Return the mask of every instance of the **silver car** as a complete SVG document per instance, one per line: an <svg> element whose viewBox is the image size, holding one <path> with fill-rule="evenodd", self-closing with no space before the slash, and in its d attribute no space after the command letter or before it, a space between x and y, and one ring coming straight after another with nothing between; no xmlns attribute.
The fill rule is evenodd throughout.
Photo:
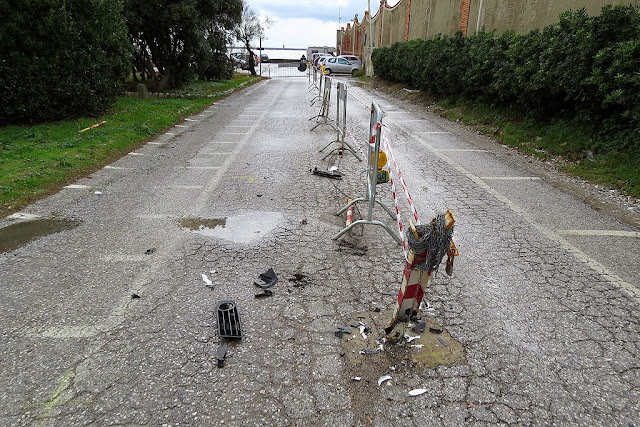
<svg viewBox="0 0 640 427"><path fill-rule="evenodd" d="M353 55L340 55L337 57L341 57L347 60L359 69L362 68L362 63L360 57Z"/></svg>
<svg viewBox="0 0 640 427"><path fill-rule="evenodd" d="M329 75L333 73L345 73L353 75L360 68L344 58L340 57L330 57L325 59L323 64L325 67L325 72Z"/></svg>

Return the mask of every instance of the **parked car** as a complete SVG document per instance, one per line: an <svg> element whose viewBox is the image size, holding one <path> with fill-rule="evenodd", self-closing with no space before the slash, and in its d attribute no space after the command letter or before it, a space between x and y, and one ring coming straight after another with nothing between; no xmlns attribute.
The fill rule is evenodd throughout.
<svg viewBox="0 0 640 427"><path fill-rule="evenodd" d="M246 61L234 54L231 54L230 57L234 67L239 67L242 69L247 66Z"/></svg>
<svg viewBox="0 0 640 427"><path fill-rule="evenodd" d="M321 66L320 65L319 62L321 58L327 58L332 56L330 54L320 53L316 54L314 53L313 65L317 67Z"/></svg>
<svg viewBox="0 0 640 427"><path fill-rule="evenodd" d="M265 63L269 63L270 61L269 56L265 54L261 54L260 57L260 62Z"/></svg>
<svg viewBox="0 0 640 427"><path fill-rule="evenodd" d="M360 58L360 57L353 55L340 55L337 57L346 59L348 61L359 69L362 68L362 62Z"/></svg>
<svg viewBox="0 0 640 427"><path fill-rule="evenodd" d="M333 73L347 73L353 75L359 68L344 58L338 57L330 57L325 59L324 64L326 74L329 75Z"/></svg>

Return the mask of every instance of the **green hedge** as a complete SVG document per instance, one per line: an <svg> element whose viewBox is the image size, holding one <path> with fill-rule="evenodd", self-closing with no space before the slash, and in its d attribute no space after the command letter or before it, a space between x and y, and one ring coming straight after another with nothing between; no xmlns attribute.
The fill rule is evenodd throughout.
<svg viewBox="0 0 640 427"><path fill-rule="evenodd" d="M126 28L122 15L122 0L0 0L0 14L2 21L0 28L0 125L11 123L31 123L94 115L106 110L117 97L123 93L125 80L130 71L131 44L128 40Z"/></svg>
<svg viewBox="0 0 640 427"><path fill-rule="evenodd" d="M459 33L453 36L438 36L431 40L415 40L373 50L372 58L376 75L387 80L406 83L436 96L472 99L516 110L537 119L562 117L596 125L602 134L617 133L616 146L591 147L602 151L640 149L640 7L633 5L604 6L600 16L589 17L584 10L563 12L558 23L523 35L507 32L500 35L490 32L464 37Z"/></svg>

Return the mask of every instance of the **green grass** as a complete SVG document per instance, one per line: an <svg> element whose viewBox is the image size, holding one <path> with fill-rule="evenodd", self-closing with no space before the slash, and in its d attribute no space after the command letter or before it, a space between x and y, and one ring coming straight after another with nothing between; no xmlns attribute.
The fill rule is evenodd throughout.
<svg viewBox="0 0 640 427"><path fill-rule="evenodd" d="M526 118L502 109L469 101L439 100L433 111L443 116L469 125L482 132L493 136L503 144L518 148L522 152L542 158L562 158L561 166L567 172L595 183L618 189L631 197L640 198L640 153L632 148L624 148L618 151L610 147L629 147L624 141L625 135L612 133L605 135L592 126L561 119L557 119L550 122L541 122Z"/></svg>
<svg viewBox="0 0 640 427"><path fill-rule="evenodd" d="M232 88L256 82L260 79L238 74L233 80L219 82L197 82L179 92L192 94L187 98L120 98L104 116L30 126L10 126L0 127L0 218L20 209L26 205L59 189L63 186L95 171L141 145L185 117L198 112L210 105L216 99L196 97L221 94ZM106 121L105 125L80 133L79 131L101 121Z"/></svg>

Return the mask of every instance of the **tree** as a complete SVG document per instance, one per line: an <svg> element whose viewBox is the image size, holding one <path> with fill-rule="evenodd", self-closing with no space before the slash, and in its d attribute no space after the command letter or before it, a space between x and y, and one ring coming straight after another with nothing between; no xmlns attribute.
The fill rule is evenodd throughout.
<svg viewBox="0 0 640 427"><path fill-rule="evenodd" d="M179 87L191 81L197 73L203 79L225 78L229 76L231 65L226 55L226 46L234 28L241 19L242 0L150 0L143 2L136 0L125 0L125 12L130 40L134 47L134 66L152 79L156 88L160 90L171 87Z"/></svg>
<svg viewBox="0 0 640 427"><path fill-rule="evenodd" d="M3 21L0 27L0 124L15 123L32 123L72 118L89 115L96 115L106 110L116 98L123 93L125 80L129 70L131 48L126 36L126 26L122 17L122 0L0 0L0 15Z"/></svg>
<svg viewBox="0 0 640 427"><path fill-rule="evenodd" d="M261 22L259 17L248 5L245 0L243 1L242 12L242 21L236 26L235 33L237 40L243 43L249 55L248 62L250 72L253 76L257 75L255 70L254 53L251 47L251 42L257 38L263 38L265 30L272 24L267 17L264 22Z"/></svg>

